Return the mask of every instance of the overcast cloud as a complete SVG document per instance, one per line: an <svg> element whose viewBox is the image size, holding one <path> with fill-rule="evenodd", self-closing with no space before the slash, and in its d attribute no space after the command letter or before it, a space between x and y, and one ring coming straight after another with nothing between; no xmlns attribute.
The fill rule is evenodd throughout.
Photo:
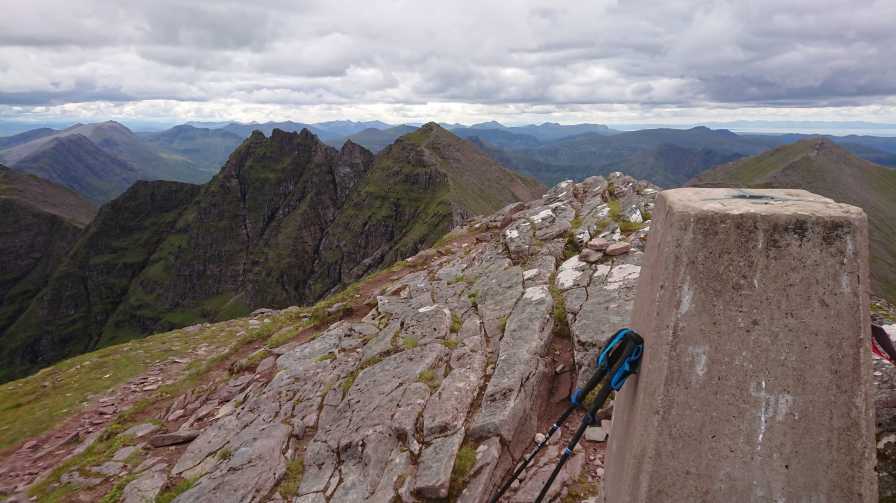
<svg viewBox="0 0 896 503"><path fill-rule="evenodd" d="M492 117L509 123L548 120L575 122L726 120L745 118L896 121L896 0L562 1L296 1L38 0L23 2L0 0L0 117L32 119L89 118L300 120L355 119L473 121Z"/></svg>

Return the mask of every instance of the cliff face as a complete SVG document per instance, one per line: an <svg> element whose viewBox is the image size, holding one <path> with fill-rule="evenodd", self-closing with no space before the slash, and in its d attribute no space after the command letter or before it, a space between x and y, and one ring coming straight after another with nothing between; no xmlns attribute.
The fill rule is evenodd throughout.
<svg viewBox="0 0 896 503"><path fill-rule="evenodd" d="M433 124L405 137L377 157L350 141L339 150L321 143L311 132L288 133L275 129L269 139L257 131L235 151L217 176L204 186L140 183L104 208L85 238L37 301L10 331L17 343L1 356L33 367L67 356L150 333L209 320L222 320L244 315L256 308L310 303L366 274L427 247L470 215L492 212L509 203L538 196L543 187L507 171L466 142ZM16 348L28 348L21 355Z"/></svg>
<svg viewBox="0 0 896 503"><path fill-rule="evenodd" d="M93 349L106 342L103 338L105 324L128 293L131 281L145 266L147 261L198 191L198 186L173 182L138 182L118 199L104 206L73 248L54 270L45 287L30 303L27 309L8 329L0 356L3 363L0 378L7 379L33 368Z"/></svg>
<svg viewBox="0 0 896 503"><path fill-rule="evenodd" d="M67 252L74 244L86 224L93 216L95 209L91 204L65 188L39 178L12 170L0 165L0 212L3 216L3 224L0 228L0 294L0 340L7 344L6 330L25 309L34 297L46 284L53 269L58 266Z"/></svg>

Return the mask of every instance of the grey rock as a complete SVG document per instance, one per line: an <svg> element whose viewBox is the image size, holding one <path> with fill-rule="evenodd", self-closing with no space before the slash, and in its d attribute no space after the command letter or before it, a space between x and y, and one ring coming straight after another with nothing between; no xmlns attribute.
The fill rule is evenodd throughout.
<svg viewBox="0 0 896 503"><path fill-rule="evenodd" d="M450 436L437 439L423 450L418 462L414 491L417 496L428 498L444 498L448 496L449 485L456 455L464 438L464 434L462 430Z"/></svg>
<svg viewBox="0 0 896 503"><path fill-rule="evenodd" d="M258 365L255 372L258 374L263 374L269 371L274 369L276 366L276 356L269 356L261 361Z"/></svg>
<svg viewBox="0 0 896 503"><path fill-rule="evenodd" d="M414 453L418 447L415 438L417 416L421 414L429 394L429 388L417 380L423 370L438 368L447 356L447 349L438 344L430 344L399 353L363 370L356 378L354 384L340 404L332 422L319 428L306 453L305 460L305 473L299 490L300 494L323 491L337 471L337 458L341 463L338 468L338 477L342 481L330 498L336 501L361 501L375 493L390 462L389 456L402 444Z"/></svg>
<svg viewBox="0 0 896 503"><path fill-rule="evenodd" d="M582 261L589 263L594 263L599 261L603 257L603 253L590 249L586 249L581 252L579 256Z"/></svg>
<svg viewBox="0 0 896 503"><path fill-rule="evenodd" d="M124 436L130 436L135 438L139 438L151 433L159 429L159 426L154 424L148 423L144 423L133 426L124 432L123 433Z"/></svg>
<svg viewBox="0 0 896 503"><path fill-rule="evenodd" d="M222 461L204 477L199 480L192 488L178 496L174 501L178 502L213 503L223 501L261 501L270 491L285 473L287 461L282 452L289 438L290 428L278 422L268 423L256 421L239 433L227 443L231 453L230 458Z"/></svg>
<svg viewBox="0 0 896 503"><path fill-rule="evenodd" d="M86 477L82 475L75 470L64 474L60 478L60 483L67 484L71 484L79 487L88 488L94 487L102 483L104 479L99 477Z"/></svg>
<svg viewBox="0 0 896 503"><path fill-rule="evenodd" d="M124 463L115 461L109 461L100 465L91 467L88 469L92 472L101 474L109 476L115 476L121 474L125 470L126 466Z"/></svg>
<svg viewBox="0 0 896 503"><path fill-rule="evenodd" d="M472 352L466 346L454 352L451 362L452 370L442 383L440 387L427 404L423 412L423 433L425 441L430 441L437 436L449 434L462 427L473 401L477 395L483 377L485 364L485 355L480 352ZM474 346L482 344L481 339L477 341L468 338L469 344Z"/></svg>
<svg viewBox="0 0 896 503"><path fill-rule="evenodd" d="M127 446L122 448L115 452L112 459L114 461L124 461L133 454L140 452L140 448L136 446Z"/></svg>
<svg viewBox="0 0 896 503"><path fill-rule="evenodd" d="M470 431L471 437L483 439L500 434L508 443L534 398L537 374L544 369L541 359L550 341L550 334L553 323L551 315L553 300L546 285L527 289L514 308L500 343L498 363L484 394L481 407Z"/></svg>
<svg viewBox="0 0 896 503"><path fill-rule="evenodd" d="M199 436L200 432L192 430L183 430L170 433L166 433L153 436L149 440L150 445L155 448L187 443L192 441Z"/></svg>
<svg viewBox="0 0 896 503"><path fill-rule="evenodd" d="M493 478L501 453L501 445L498 437L493 437L481 443L477 449L476 454L476 462L467 477L467 482L461 494L458 498L458 503L478 503L485 500L494 482Z"/></svg>
<svg viewBox="0 0 896 503"><path fill-rule="evenodd" d="M147 471L126 485L122 494L122 503L153 503L167 482L167 478L165 474L166 464L157 464L151 469Z"/></svg>

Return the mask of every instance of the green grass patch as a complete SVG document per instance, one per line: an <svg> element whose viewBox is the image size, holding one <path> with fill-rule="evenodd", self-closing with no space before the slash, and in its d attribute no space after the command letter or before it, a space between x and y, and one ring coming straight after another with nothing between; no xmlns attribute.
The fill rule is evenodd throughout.
<svg viewBox="0 0 896 503"><path fill-rule="evenodd" d="M629 233L637 231L643 228L646 224L633 222L626 220L624 220L618 223L620 231L624 233Z"/></svg>
<svg viewBox="0 0 896 503"><path fill-rule="evenodd" d="M465 486L467 481L467 477L475 464L476 460L476 446L466 443L458 450L452 471L449 494L449 499L453 501L461 492Z"/></svg>
<svg viewBox="0 0 896 503"><path fill-rule="evenodd" d="M449 338L442 341L442 345L447 348L451 350L453 350L457 348L457 346L458 348L460 343L458 339L453 338Z"/></svg>
<svg viewBox="0 0 896 503"><path fill-rule="evenodd" d="M474 291L469 293L468 293L467 297L471 304L474 309L479 307L478 306L479 291Z"/></svg>
<svg viewBox="0 0 896 503"><path fill-rule="evenodd" d="M332 353L327 353L319 356L314 359L314 361L319 363L322 362L334 360L336 359L336 354L331 352Z"/></svg>
<svg viewBox="0 0 896 503"><path fill-rule="evenodd" d="M437 390L439 386L439 381L435 371L432 369L426 369L418 374L418 381L425 384L429 387L431 391Z"/></svg>
<svg viewBox="0 0 896 503"><path fill-rule="evenodd" d="M237 322L224 322L193 332L177 330L107 347L62 361L30 376L0 385L0 451L45 432L81 410L91 397L104 393L143 373L156 362L170 358L187 358L192 348L205 344L214 352L239 342Z"/></svg>
<svg viewBox="0 0 896 503"><path fill-rule="evenodd" d="M99 503L118 503L122 498L125 487L132 481L137 478L137 474L132 474L116 482L112 489L103 496L99 501Z"/></svg>
<svg viewBox="0 0 896 503"><path fill-rule="evenodd" d="M556 285L556 272L551 277L549 283L549 291L553 300L553 309L552 314L554 322L553 329L553 335L557 337L570 338L571 334L566 312L565 299L562 292Z"/></svg>
<svg viewBox="0 0 896 503"><path fill-rule="evenodd" d="M584 470L575 481L567 485L567 494L559 501L562 503L575 503L587 500L599 494L599 488L596 482L590 482Z"/></svg>
<svg viewBox="0 0 896 503"><path fill-rule="evenodd" d="M621 211L621 205L619 201L615 199L611 199L607 202L609 210L608 216L611 220L619 222L622 218Z"/></svg>
<svg viewBox="0 0 896 503"><path fill-rule="evenodd" d="M299 333L304 326L301 325L297 327L287 327L280 330L275 333L265 342L265 346L270 349L273 349L285 345L294 339ZM303 325L307 325L304 322Z"/></svg>
<svg viewBox="0 0 896 503"><path fill-rule="evenodd" d="M450 333L458 333L462 326L462 321L460 317L457 313L452 313L451 316Z"/></svg>
<svg viewBox="0 0 896 503"><path fill-rule="evenodd" d="M180 495L192 488L195 483L195 481L191 479L184 479L173 486L167 488L160 493L155 499L155 503L170 503Z"/></svg>
<svg viewBox="0 0 896 503"><path fill-rule="evenodd" d="M504 315L506 316L502 316L499 320L499 328L502 334L506 331L506 328L508 320L508 316Z"/></svg>
<svg viewBox="0 0 896 503"><path fill-rule="evenodd" d="M232 453L231 449L230 449L226 447L218 451L216 455L217 459L221 460L222 461L226 461L232 458L233 453Z"/></svg>
<svg viewBox="0 0 896 503"><path fill-rule="evenodd" d="M410 336L402 337L402 347L407 350L413 349L418 346L419 342L415 337Z"/></svg>
<svg viewBox="0 0 896 503"><path fill-rule="evenodd" d="M288 463L284 477L280 482L277 491L287 502L292 501L297 494L304 472L304 462L302 457L292 460Z"/></svg>
<svg viewBox="0 0 896 503"><path fill-rule="evenodd" d="M238 374L248 370L254 370L262 360L271 355L270 351L266 348L262 348L243 359L234 362L230 369L231 374Z"/></svg>

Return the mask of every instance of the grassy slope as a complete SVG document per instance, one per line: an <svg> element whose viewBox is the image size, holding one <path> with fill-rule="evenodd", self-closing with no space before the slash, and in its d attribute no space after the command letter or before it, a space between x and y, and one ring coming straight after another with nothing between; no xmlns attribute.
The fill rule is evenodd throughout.
<svg viewBox="0 0 896 503"><path fill-rule="evenodd" d="M711 186L733 186L763 188L801 188L846 203L862 207L869 217L872 278L873 291L891 301L896 300L896 172L855 157L844 149L828 141L808 139L714 169L695 179L690 185Z"/></svg>
<svg viewBox="0 0 896 503"><path fill-rule="evenodd" d="M236 341L238 332L246 328L244 322L220 325L190 333L182 330L155 335L140 340L105 348L65 360L26 378L0 385L0 451L25 439L41 434L72 415L80 411L92 396L109 390L144 372L154 363L164 359L188 356L190 350L206 343L214 353Z"/></svg>

